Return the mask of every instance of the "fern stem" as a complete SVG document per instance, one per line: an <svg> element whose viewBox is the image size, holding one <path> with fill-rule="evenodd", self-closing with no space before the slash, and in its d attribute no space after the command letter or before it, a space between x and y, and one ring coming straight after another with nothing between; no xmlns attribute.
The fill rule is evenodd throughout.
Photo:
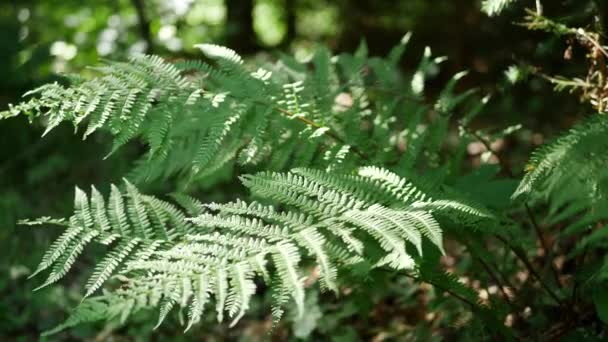
<svg viewBox="0 0 608 342"><path fill-rule="evenodd" d="M543 281L541 276L535 269L530 261L526 256L524 251L511 244L508 240L501 236L496 233L496 238L502 242L511 249L516 256L523 262L525 266L528 270L537 280L541 286L558 305L563 307L565 304L549 286Z"/></svg>
<svg viewBox="0 0 608 342"><path fill-rule="evenodd" d="M579 289L580 283L578 278L574 276L574 282L571 295L570 301L573 306L577 305L578 300L577 299L577 294ZM588 246L586 246L583 251L581 255L575 260L575 264L576 268L577 269L583 265L588 251Z"/></svg>
<svg viewBox="0 0 608 342"><path fill-rule="evenodd" d="M478 307L478 304L474 303L466 298L454 292L449 289L437 284L438 283L434 283L427 279L421 279L421 278L409 273L404 273L405 276L418 282L426 282L430 284L440 290L447 293L453 297L457 299L470 306L473 311Z"/></svg>
<svg viewBox="0 0 608 342"><path fill-rule="evenodd" d="M491 266L480 256L476 254L471 246L464 241L463 242L475 260L477 260L484 269L488 275L489 275L499 288L503 296L508 303L512 306L515 305L504 289L505 286L501 280L494 272ZM500 274L500 273L497 266L497 273ZM512 287L509 284L505 285Z"/></svg>
<svg viewBox="0 0 608 342"><path fill-rule="evenodd" d="M515 178L515 177L510 167L502 157L492 148L490 143L478 133L474 131L471 131L470 134L472 135L483 144L487 151L494 155L498 161L499 164L501 169L505 174L511 178Z"/></svg>
<svg viewBox="0 0 608 342"><path fill-rule="evenodd" d="M548 244L538 223L535 218L534 214L532 213L531 209L527 203L524 203L524 206L536 233L546 256L546 260L545 261L549 266L555 279L556 284L561 288L563 286L559 280L559 274L553 262L553 256L552 249Z"/></svg>
<svg viewBox="0 0 608 342"><path fill-rule="evenodd" d="M551 249L548 244L543 235L542 231L535 218L527 202L523 204L526 210L526 213L530 220L537 236L542 246L546 256L548 256L546 261L549 265L558 287L562 288L562 284L559 280L559 274L552 260L552 256ZM511 178L515 178L508 164L504 160L497 152L493 150L490 144L480 135L476 132L470 132L476 138L484 145L486 149L496 157L503 172L507 174Z"/></svg>
<svg viewBox="0 0 608 342"><path fill-rule="evenodd" d="M324 133L325 134L340 143L346 145L350 145L352 150L364 160L369 160L369 157L359 149L357 147L347 143L345 140L338 136L335 132L329 130ZM307 118L301 116L297 116L293 113L283 108L277 107L272 107L276 110L282 113L295 118L300 121L314 128L322 128L322 126ZM266 103L262 105L267 105Z"/></svg>
<svg viewBox="0 0 608 342"><path fill-rule="evenodd" d="M496 284L501 292L506 301L512 306L514 305L514 304L511 299L511 298L506 292L504 288L505 286L494 272L488 263L487 263L480 257L476 257L477 261L479 262Z"/></svg>

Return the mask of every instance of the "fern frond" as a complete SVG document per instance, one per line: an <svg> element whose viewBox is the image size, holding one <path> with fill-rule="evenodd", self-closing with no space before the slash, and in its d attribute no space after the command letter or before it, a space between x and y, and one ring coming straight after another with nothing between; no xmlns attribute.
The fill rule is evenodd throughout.
<svg viewBox="0 0 608 342"><path fill-rule="evenodd" d="M572 177L589 181L595 180L601 182L597 177L586 177L580 172L599 174L597 171L602 169L606 160L602 153L608 146L608 141L606 137L608 133L608 120L602 115L596 115L572 128L569 132L550 143L544 145L533 153L527 167L527 172L512 197L517 198L521 196L528 195L535 189L542 188L538 185L543 183L553 189ZM583 170L573 167L578 161L589 166Z"/></svg>
<svg viewBox="0 0 608 342"><path fill-rule="evenodd" d="M168 62L157 56L137 56L126 62L105 61L101 66L93 68L93 77L72 79L70 85L48 84L28 93L29 100L11 107L1 115L6 118L22 114L32 119L43 118L47 125L46 134L63 122L70 122L78 128L83 127L84 138L98 131L107 131L114 137L110 154L131 141L138 140L149 147L128 178L138 183L167 178L176 175L187 175L184 187L190 187L204 182L234 164L270 170L282 171L297 167L312 167L329 170L345 170L356 165L366 156L376 156L368 162L380 165L402 155L390 130L401 125L393 119L398 103L392 94L377 92L377 84L396 91L407 86L397 75L395 69L409 39L408 34L386 59L367 56L365 44L353 55L343 54L334 57L323 47L317 50L310 66L285 56L280 62L252 72L235 51L218 45L202 44L196 46L213 62L187 61ZM406 155L418 156L424 139L413 133L409 136ZM424 77L443 59L433 59L429 49L424 56L420 71ZM461 102L467 96L450 94L440 104ZM412 103L406 108L413 113L427 111L426 105ZM364 78L361 73L369 64L369 69ZM378 104L393 102L390 108Z"/></svg>
<svg viewBox="0 0 608 342"><path fill-rule="evenodd" d="M273 173L265 172L243 177L244 184L260 197L288 206L281 211L272 206L240 201L223 204L212 203L202 206L192 199L181 197L188 207L204 211L189 220L176 208L151 196L140 194L134 186L127 182L125 195L113 186L109 202L114 213L108 216L109 231L117 235L118 245L101 260L87 284L86 298L93 293L113 274L119 271L125 282L121 288L100 297L88 297L83 303L83 309L87 309L87 301L102 302L117 309L106 310L107 318L119 317L123 320L139 309L160 307L159 325L174 307L186 308L188 315L187 329L199 322L206 303L213 299L218 320L222 321L227 313L233 326L245 315L257 288L255 278L267 281L275 293L275 305L282 306L289 302L295 303L298 315L304 315L304 264L312 262L319 266L322 288L338 292L338 272L363 256L379 267L413 270L417 261L408 250L407 244L413 245L418 254L422 255L422 239L426 238L442 251L442 232L433 214L461 207L458 203L420 202L414 200L430 198L404 179L381 168L360 168L358 174L326 174L314 169L298 169L288 173ZM55 266L47 283L58 280L87 243L99 234L109 234L96 223L93 214L103 209L103 199L96 190L92 191L94 206L90 206L86 194L78 190L75 203L75 213L71 220L74 232L61 236L53 249L66 249L61 252L54 251L43 263ZM360 239L373 239L384 252L372 257ZM375 188L368 196L361 191ZM282 311L275 306L276 314Z"/></svg>
<svg viewBox="0 0 608 342"><path fill-rule="evenodd" d="M443 252L443 234L436 217L483 216L484 211L458 201L439 199L412 179L402 177L419 164L422 151L437 155L448 126L444 119L438 129L423 128L427 105L415 102L402 106L403 100L380 90L384 87L423 98L424 82L444 59L434 58L427 48L414 77L402 79L395 70L410 35L385 59L369 56L364 42L355 53L332 56L325 48L317 50L310 65L288 58L252 72L235 51L206 43L197 46L212 62L168 62L156 56L138 56L128 62L107 62L94 70L94 78L74 80L70 86L48 84L31 93L29 101L11 107L4 117L25 114L31 118L44 117L48 132L65 120L83 129L84 138L102 129L113 136L112 152L135 139L149 147L129 178L140 182L176 176L180 188L189 191L191 185L211 186L211 181L242 165L248 172L265 171L239 177L256 200L204 204L186 195L173 196L185 211L155 197L140 193L136 186L126 181L122 188L112 185L107 198L93 187L89 195L77 188L73 215L67 220L40 219L29 224L53 223L67 226L64 233L54 242L35 273L51 268L51 274L43 286L61 279L89 243L109 245L109 252L101 258L86 284L85 300L62 327L98 319L125 320L141 309L159 308L158 327L176 307L187 312L186 331L199 322L207 306L213 305L219 322L229 317L232 327L247 313L259 282L265 282L273 295L273 318L278 319L287 305L295 305L298 317L305 315L305 276L311 264L318 271L321 289L339 292L341 272L365 260L366 265L412 271L418 266L427 245ZM453 93L461 73L448 83L435 108L450 112L469 95ZM122 284L93 296L113 276ZM398 165L399 174L376 166L357 167L361 165ZM396 119L401 108L406 108L407 122Z"/></svg>
<svg viewBox="0 0 608 342"><path fill-rule="evenodd" d="M490 16L494 16L499 14L504 10L517 1L518 0L484 0L482 3L482 10L487 14Z"/></svg>
<svg viewBox="0 0 608 342"><path fill-rule="evenodd" d="M199 48L204 54L211 58L216 59L222 59L231 62L235 64L242 64L243 62L242 58L235 51L225 47L213 44L198 44L193 46L196 48Z"/></svg>
<svg viewBox="0 0 608 342"><path fill-rule="evenodd" d="M137 253L151 247L156 248L161 241L171 241L175 237L174 230L184 234L192 232L192 226L178 209L168 203L142 195L129 183L125 180L125 184L128 189L126 195L113 185L107 203L96 188L92 187L90 198L78 187L75 192L75 211L62 235L58 237L46 253L32 277L51 267L51 274L40 288L46 286L62 278L69 270L76 259L90 242L95 242L106 245L117 243L116 247L102 260L87 283L87 296L93 294L114 272L118 271L119 266L130 254L135 253L141 260L148 257ZM166 218L152 224L148 218L158 216ZM48 223L48 219L44 218L39 223ZM145 203L154 203L147 207Z"/></svg>
<svg viewBox="0 0 608 342"><path fill-rule="evenodd" d="M129 241L123 241L115 247L113 251L107 254L105 258L97 265L86 285L87 292L84 297L88 297L101 287L106 280L110 277L119 265L139 243L139 239L136 238Z"/></svg>

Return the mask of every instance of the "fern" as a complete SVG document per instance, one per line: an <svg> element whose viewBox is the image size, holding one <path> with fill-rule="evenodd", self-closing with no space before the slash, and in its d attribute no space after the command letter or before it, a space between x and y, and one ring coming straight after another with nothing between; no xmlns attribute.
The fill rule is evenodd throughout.
<svg viewBox="0 0 608 342"><path fill-rule="evenodd" d="M602 187L603 177L598 178L592 175L599 175L606 162L604 151L608 146L606 138L608 131L608 122L603 115L596 115L573 127L567 134L558 138L553 142L542 147L533 154L526 168L527 172L513 196L517 197L531 193L533 189L541 188L539 184L543 183L552 191L573 180L580 184L581 182L591 189ZM577 168L576 165L587 164L584 169Z"/></svg>
<svg viewBox="0 0 608 342"><path fill-rule="evenodd" d="M416 263L423 253L421 241L423 236L438 248L442 249L441 230L432 213L444 207L461 208L468 214L476 211L463 204L434 201L403 179L384 169L364 167L356 174L327 174L311 169L298 169L288 173L263 173L243 177L243 182L255 195L284 205L286 209L278 212L273 206L252 202L212 203L202 206L203 213L188 220L176 207L152 197L140 194L131 184L126 183L126 194L121 194L114 186L107 205L94 189L90 200L81 190L77 189L75 212L64 234L59 237L41 264L39 271L58 264L61 272L51 271L52 281L58 280L68 270L60 260L66 258L73 261L94 236L100 243L112 236L118 243L99 263L86 285L86 297L91 296L112 274L121 274L122 284L120 288L99 297L92 297L79 306L64 326L97 319L126 318L133 312L150 307L160 307L159 325L175 305L187 311L187 328L198 322L210 297L214 298L219 322L226 313L234 325L243 317L256 290L254 279L266 279L279 295L276 300L277 307L283 306L288 298L295 304L299 315L304 315L304 263L310 261L321 267L321 288L338 292L338 271L364 258L375 261L376 266L413 271ZM379 257L370 256L361 242L371 239L385 252ZM105 308L90 313L92 305ZM113 219L104 220L104 214L111 212ZM434 211L424 210L424 206L431 206ZM367 194L366 189L376 189Z"/></svg>
<svg viewBox="0 0 608 342"><path fill-rule="evenodd" d="M605 115L604 38L589 25L575 29L542 16L541 1L536 1L536 14L530 12L523 25L561 38L569 37L566 59L570 59L570 44L584 47L590 66L586 83L541 74L542 67L523 67L532 75L540 75L561 88L585 89L583 96L599 112L533 153L518 187L516 179L495 179L503 174L514 178L509 162L518 160L494 150L500 140L522 127L518 124L493 133L469 128L490 98L476 99L477 90L458 91L466 72L455 73L439 90L427 84L447 58L435 56L427 46L410 73L401 73L400 64L412 35L408 33L385 57L371 56L364 40L354 53L334 54L319 46L305 63L280 53L277 61L245 59L229 48L212 44L197 44L202 60L172 61L156 56L137 56L125 62L104 60L84 77L73 76L28 92L24 101L0 113L0 119L24 116L45 126L44 136L66 122L72 124L84 140L93 135L111 138L107 158L130 145L137 156L123 184L86 192L76 187L73 212L68 218L44 218L21 221L27 225L52 224L63 228L31 276L47 274L38 289L62 280L90 245L102 245L83 287L83 300L63 323L46 333L52 334L81 323L110 320L113 326L126 323L138 312L148 310L158 314L155 330L176 312L186 332L210 315L232 328L259 306L255 298L260 295L270 300L274 325L286 314L297 322L309 320L311 305L320 313L316 300L310 301L310 288L341 296L363 289L366 296L390 301L374 312L408 314L398 326L410 325L409 312L389 308L405 301L440 311L411 330L440 329L451 336L505 340L551 340L563 336L585 336L590 331L601 337L601 320L608 320L607 302L601 294L608 278L608 266L605 259L608 212L607 142L608 124ZM482 0L482 10L493 17L517 4L517 0ZM139 192L151 183L173 191L170 201ZM360 299L352 296L332 321L340 321L352 305L360 308ZM498 217L475 202L479 201L502 213ZM589 6L583 16L575 15L577 23L594 9ZM451 121L458 116L458 135ZM382 287L377 297L370 286ZM385 332L403 334L402 328ZM324 302L322 310L334 310Z"/></svg>
<svg viewBox="0 0 608 342"><path fill-rule="evenodd" d="M482 10L487 14L490 16L494 16L499 14L504 10L517 1L515 0L484 0L482 3Z"/></svg>
<svg viewBox="0 0 608 342"><path fill-rule="evenodd" d="M121 191L112 184L111 194L106 202L94 186L89 197L80 189L76 187L75 204L75 214L65 221L58 221L67 228L45 253L39 265L31 277L50 268L51 272L46 281L39 288L47 286L61 279L68 271L86 246L93 242L105 245L115 245L95 269L87 284L87 296L91 295L130 258L147 258L151 252L162 244L173 240L177 237L192 231L193 225L186 221L186 217L182 212L172 205L149 196L142 195L126 180L127 193ZM38 220L26 220L22 224L33 225L58 222L48 218L42 218Z"/></svg>
<svg viewBox="0 0 608 342"><path fill-rule="evenodd" d="M29 93L33 97L1 114L4 118L22 114L47 123L46 134L64 120L84 129L83 138L102 130L112 134L112 153L133 140L149 146L127 178L140 182L171 178L184 193L171 196L180 207L142 193L126 179L122 188L112 185L106 198L94 187L88 195L77 188L73 215L67 220L47 218L23 221L28 224L58 224L66 229L49 248L35 274L51 269L44 287L63 278L89 243L107 244L109 250L99 260L85 285L85 299L65 322L50 333L84 322L103 320L125 321L134 313L143 309L158 308L160 325L175 308L187 314L186 331L199 322L213 304L218 321L229 319L232 327L248 312L261 282L272 291L274 319L278 321L286 307L294 306L297 318L305 315L305 279L311 265L319 270L319 288L339 294L344 280L343 274L363 265L421 275L420 265L431 247L444 254L442 222L460 223L492 215L467 201L451 200L440 188L446 171L438 166L449 118L474 92L455 93L456 84L465 74L456 74L446 85L435 103L425 103L424 85L446 58L434 58L427 47L414 76L403 78L395 70L411 36L407 35L386 59L369 56L364 42L355 53L333 56L324 48L317 49L309 66L284 55L280 62L253 69L235 52L222 46L203 44L197 46L211 62L193 61L168 62L156 56L139 56L127 62L108 62L94 69L93 79L75 79L71 85L49 84ZM239 176L252 198L225 203L202 203L189 196L195 185L210 187L215 179L231 177L229 170L263 171ZM425 114L428 110L442 113L439 118L430 121ZM394 165L398 173L379 167L361 165ZM436 176L417 179L418 169ZM407 112L403 120L397 119L400 110Z"/></svg>
<svg viewBox="0 0 608 342"><path fill-rule="evenodd" d="M394 110L406 99L393 96L401 88L409 88L407 81L395 78L396 61L403 53L411 35L407 35L386 59L367 56L365 44L353 55L344 54L332 57L326 49L319 48L310 66L286 57L278 63L251 71L236 52L221 46L206 44L196 45L212 62L190 61L168 62L157 56L137 56L126 62L109 62L92 69L94 77L88 79L76 78L70 85L48 84L26 94L32 98L20 104L12 106L0 116L6 118L22 114L33 120L40 117L47 124L45 135L65 120L83 131L83 139L100 130L108 132L114 137L110 155L133 139L149 146L127 178L137 183L148 182L178 175L183 188L188 189L235 165L257 169L278 170L310 166L329 169L346 169L374 156L369 162L381 165L399 158L400 152L394 132L399 125L394 119ZM444 58L432 58L429 48L425 53L417 74L421 84ZM450 102L452 109L468 95L457 97L453 94L455 79L446 86L436 106L443 108ZM411 166L424 151L422 140L409 137L419 148L408 149ZM407 103L413 113L429 109L425 103ZM374 127L361 129L362 124ZM392 107L384 106L390 100ZM407 93L415 90L403 89Z"/></svg>

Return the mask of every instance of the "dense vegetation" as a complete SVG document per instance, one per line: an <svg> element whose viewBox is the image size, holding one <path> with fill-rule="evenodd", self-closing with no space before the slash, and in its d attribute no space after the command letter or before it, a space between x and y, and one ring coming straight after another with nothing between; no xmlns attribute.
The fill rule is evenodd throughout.
<svg viewBox="0 0 608 342"><path fill-rule="evenodd" d="M455 10L451 5L352 4L341 0L332 5L311 1L285 2L187 1L155 22L143 1L132 1L125 19L110 15L94 49L99 56L112 56L79 71L89 41L81 38L81 47L59 39L50 46L55 74L0 113L0 129L28 147L20 154L10 156L0 169L9 181L0 201L5 225L56 226L60 232L17 229L7 242L9 281L2 286L4 306L29 305L23 320L8 316L0 326L6 338L24 336L28 325L49 338L115 338L375 340L604 340L608 318L608 267L606 263L608 204L607 147L608 125L607 2L603 0L549 3L541 1L489 0L474 4L474 15L527 38L501 70L486 70L501 59L490 54L470 64L474 72L459 71L421 42L429 34L406 33L388 49L384 41L407 24ZM10 65L32 71L38 46L25 44L31 27L22 25ZM39 3L31 10L56 11L59 19L88 33L97 29L94 22ZM33 324L35 307L69 312L63 324L54 317ZM353 49L356 23L362 23L360 37L390 32L380 44L364 39ZM37 268L16 259L37 250L43 255ZM215 43L190 42L202 24L212 28L204 38ZM389 11L417 8L419 15L399 20ZM28 22L31 9L12 7L18 23ZM19 288L41 277L45 278L33 287L41 292L24 294ZM66 209L66 188L76 185L72 209ZM4 82L14 90L21 80L8 76ZM339 25L335 11L351 14ZM369 30L371 12L382 19ZM298 13L317 17L298 23ZM42 140L30 139L30 132L42 133ZM83 142L71 139L70 125ZM25 116L33 128L21 126ZM539 47L530 55L530 41ZM325 39L330 47L312 43ZM305 33L316 22L318 31ZM547 129L553 137L544 142Z"/></svg>

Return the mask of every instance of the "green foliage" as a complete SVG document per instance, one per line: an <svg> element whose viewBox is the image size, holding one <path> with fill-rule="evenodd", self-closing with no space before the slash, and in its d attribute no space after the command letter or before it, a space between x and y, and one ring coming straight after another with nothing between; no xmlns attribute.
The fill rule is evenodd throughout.
<svg viewBox="0 0 608 342"><path fill-rule="evenodd" d="M325 47L317 47L306 61L282 54L276 61L245 59L229 48L212 44L196 44L206 60L168 60L155 55L139 55L126 62L107 61L80 76L70 76L28 92L28 99L0 113L2 120L22 116L47 126L43 136L70 123L86 138L110 140L112 158L125 150L138 156L122 185L111 185L107 191L76 189L73 214L66 219L45 217L21 222L27 225L55 225L63 228L32 275L49 273L39 289L61 280L83 257L84 248L93 247L92 264L81 301L65 322L45 333L52 334L87 323L107 325L108 329L135 322L147 312L158 313L154 329L171 329L175 318L186 331L206 328L214 315L219 327L234 328L246 317L265 316L271 310L274 329L290 326L296 338L355 337L360 317L394 317L387 325L396 325L395 339L430 339L434 337L497 340L557 340L572 329L584 336L602 337L606 313L607 264L605 259L608 182L605 173L607 143L605 55L601 34L571 27L543 16L539 0L536 15L530 12L525 26L562 38L575 38L588 52L589 71L586 79L546 76L538 68L522 64L507 71L508 88L540 76L562 88L577 91L599 112L533 152L521 182L502 148L528 133L517 123L503 129L474 128L490 97L476 98L476 90L461 91L460 81L467 73L457 73L438 89L428 85L446 58L433 56L427 47L411 73L402 73L398 67L412 35L408 34L384 58L371 57L364 41L353 54L332 55ZM483 1L483 11L494 17L516 1ZM139 192L154 185L175 190L169 201ZM419 318L409 321L412 307ZM294 323L284 326L281 317Z"/></svg>
<svg viewBox="0 0 608 342"><path fill-rule="evenodd" d="M109 246L108 252L100 259L86 284L85 298L66 322L49 333L84 322L119 319L123 323L131 314L145 308L160 307L159 325L176 305L189 317L186 330L200 321L207 302L214 302L219 322L228 314L234 326L247 312L260 280L272 289L275 319L280 318L286 304L294 303L298 318L305 314L305 275L312 266L318 267L321 288L339 293L339 274L367 265L426 275L418 266L424 258L423 245L429 244L444 254L443 235L438 218L461 224L493 216L465 199L456 201L442 192L439 159L449 117L472 93L454 94L455 85L465 74L458 74L447 84L433 107L424 103L424 82L444 59L432 57L428 48L412 78L402 79L394 71L409 39L408 34L386 59L368 57L365 43L353 55L343 54L333 58L325 48L318 48L309 66L286 56L278 63L251 72L241 57L227 47L205 44L197 46L213 63L193 61L167 62L156 56L138 56L127 62L111 62L93 69L98 76L90 79L70 77L70 85L48 84L28 93L33 97L1 114L5 118L21 115L46 121L46 134L65 120L84 129L84 139L101 129L113 136L112 153L133 139L149 146L129 177L139 182L175 176L187 186L224 169L225 164L232 163L264 172L240 176L243 185L251 190L254 200L203 204L186 195L173 196L184 210L141 192L126 180L122 191L115 185L106 199L93 187L89 197L77 187L74 215L66 220L43 218L23 224L57 224L67 227L47 251L34 275L50 268L50 274L40 288L55 282L67 273L87 245L94 242ZM406 176L416 179L416 168L432 170L437 176L412 182L386 169L366 165L383 165L395 162ZM429 127L421 113L432 107L443 114ZM106 286L103 295L93 296L110 278L120 281L120 287ZM395 111L402 105L411 113L403 120L396 120ZM450 289L454 283L432 276L436 283ZM404 97L394 95L395 89L403 89ZM403 143L412 146L404 153Z"/></svg>
<svg viewBox="0 0 608 342"><path fill-rule="evenodd" d="M83 139L102 128L115 137L111 153L136 137L149 147L147 154L141 158L131 177L139 182L168 177L177 173L186 174L186 180L203 179L234 160L241 165L264 165L273 170L314 164L336 169L353 158L355 140L344 131L358 120L372 120L368 92L358 70L366 61L365 51L355 56L343 56L335 66L326 50L320 49L313 59L314 73L306 74L305 65L292 60L252 72L247 71L240 56L225 47L204 44L198 46L206 55L215 60L214 66L201 62L186 62L168 63L155 56L136 57L127 62L112 62L95 69L101 76L89 80L73 79L73 85L66 87L56 83L43 86L29 93L37 96L4 112L4 118L24 114L32 118L43 116L47 122L45 134L65 120L84 127ZM383 76L397 63L371 59L372 65L377 74L373 82L385 82ZM332 99L349 88L344 97L353 104L338 108ZM370 147L369 155L379 153L377 148L372 149L371 141L380 135L376 128L375 135L356 143ZM388 112L378 112L376 120L384 121L379 127L389 125ZM397 59L404 49L398 47L390 58ZM309 146L306 151L294 155L298 146Z"/></svg>
<svg viewBox="0 0 608 342"><path fill-rule="evenodd" d="M93 242L115 246L99 264L88 281L86 297L98 290L127 257L133 257L139 260L145 259L164 241L171 241L192 231L192 225L185 220L185 215L174 206L150 196L141 195L133 185L125 181L127 191L123 194L114 184L107 202L96 188L92 187L90 199L81 189L77 188L74 202L75 214L67 220L59 220L46 217L36 220L26 220L21 223L30 225L51 224L66 226L65 230L55 241L47 251L37 269L32 273L31 277L50 268L50 275L40 288L47 286L61 279L69 270L87 245Z"/></svg>
<svg viewBox="0 0 608 342"><path fill-rule="evenodd" d="M139 183L168 178L177 174L186 188L194 182L200 182L234 164L257 169L281 170L292 167L313 166L335 169L347 168L363 159L382 165L398 156L398 139L406 139L419 146L399 162L412 167L422 153L425 140L436 139L429 147L428 155L433 156L440 143L441 132L415 132L424 119L417 114L408 123L410 128L398 133L391 132L397 125L391 114L408 99L408 92L417 97L421 95L424 80L443 59L431 57L427 48L419 69L409 82L395 77L393 70L404 51L407 38L390 53L388 60L367 57L365 44L354 55L340 55L334 63L326 49L318 49L312 60L313 71L309 72L306 65L290 58L250 73L237 53L224 47L206 44L197 47L216 62L212 65L199 61L169 63L156 56L133 57L129 62L111 62L94 70L101 75L91 79L71 78L73 85L48 84L28 93L35 96L1 114L5 118L22 114L31 118L43 117L47 124L46 134L65 120L84 127L83 139L101 128L113 136L112 153L135 137L148 146L148 151L138 162L129 177ZM447 85L436 107L449 114L467 95L453 96L453 88L460 75ZM406 103L412 113L421 113L426 107L423 102ZM404 87L405 97L394 96L394 90ZM362 69L367 63L370 69L362 76ZM361 124L370 126L358 134Z"/></svg>
<svg viewBox="0 0 608 342"><path fill-rule="evenodd" d="M51 245L35 274L51 267L51 274L41 287L52 283L64 276L86 245L93 241L113 247L98 264L87 282L85 298L94 294L114 273L121 282L120 288L100 296L86 299L59 329L80 323L119 317L123 321L131 314L143 308L160 306L159 325L176 304L187 312L188 321L186 330L199 321L207 303L213 298L219 322L227 311L234 326L248 310L251 298L256 292L255 279L264 279L274 290L275 314L279 316L286 301L293 300L300 318L304 314L306 261L310 260L320 268L321 288L338 292L338 272L364 260L380 267L413 271L423 252L422 239L426 238L437 248L443 251L441 230L434 216L444 210L458 210L468 215L486 216L483 212L458 202L431 199L407 181L388 171L373 167L359 168L358 174L329 174L311 169L296 169L289 173L263 173L243 177L243 183L257 196L286 206L287 210L277 211L274 206L240 201L223 204L214 203L203 205L201 214L191 220L171 205L153 197L140 194L130 183L126 183L126 193L122 193L114 186L106 202L94 187L89 198L80 189L76 189L75 212L68 220L40 219L27 224L51 223L67 225L65 232ZM368 250L372 244L377 244L383 252L379 255L370 254ZM433 275L434 282L449 286L449 282Z"/></svg>
<svg viewBox="0 0 608 342"><path fill-rule="evenodd" d="M574 189L567 186L568 183L573 183L584 187L586 193L592 198L602 198L606 194L605 181L602 171L607 161L605 153L607 146L606 134L608 134L608 123L604 115L594 115L572 129L566 134L558 138L554 142L544 145L533 154L526 169L528 171L513 196L516 197L530 193L535 189L542 189L550 193L563 190L565 188L573 191L580 192L581 188ZM582 169L576 166L582 164L586 166Z"/></svg>

